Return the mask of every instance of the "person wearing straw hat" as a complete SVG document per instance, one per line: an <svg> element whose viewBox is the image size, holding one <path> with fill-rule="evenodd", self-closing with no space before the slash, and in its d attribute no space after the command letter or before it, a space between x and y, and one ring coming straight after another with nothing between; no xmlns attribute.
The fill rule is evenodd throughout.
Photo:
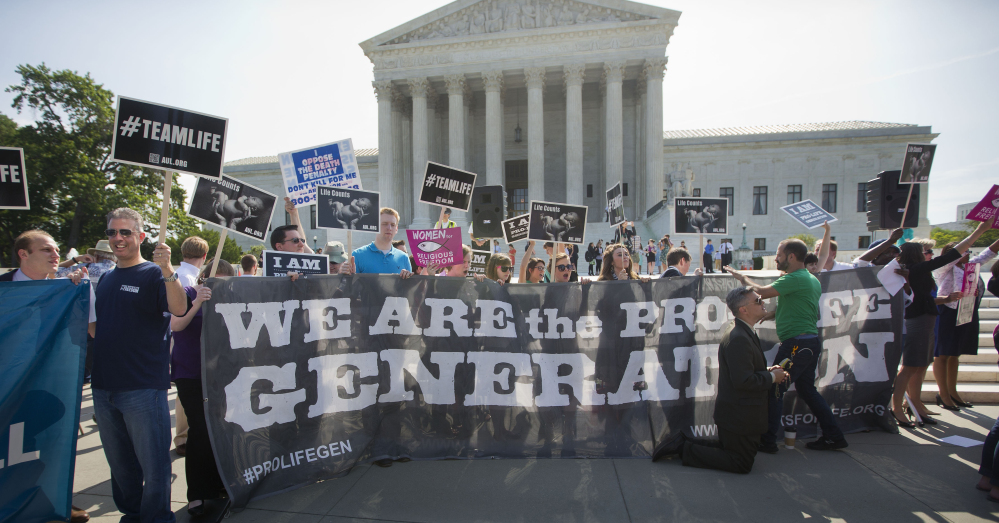
<svg viewBox="0 0 999 523"><path fill-rule="evenodd" d="M116 267L117 259L111 249L108 240L99 240L95 247L87 250L87 254L71 258L61 264L56 274L57 277L64 277L76 271L86 268L88 272L92 286L95 290L101 277L112 270Z"/></svg>

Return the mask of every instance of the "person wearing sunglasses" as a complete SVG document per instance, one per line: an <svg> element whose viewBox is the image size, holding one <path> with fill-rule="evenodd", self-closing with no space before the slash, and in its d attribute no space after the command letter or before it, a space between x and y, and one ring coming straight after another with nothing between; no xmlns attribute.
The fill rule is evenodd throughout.
<svg viewBox="0 0 999 523"><path fill-rule="evenodd" d="M490 258L487 265L485 277L494 281L502 285L510 282L512 278L513 267L510 258L505 254L493 254Z"/></svg>
<svg viewBox="0 0 999 523"><path fill-rule="evenodd" d="M312 249L308 246L297 225L285 225L274 228L271 235L270 242L273 250L286 252L305 253L313 253Z"/></svg>

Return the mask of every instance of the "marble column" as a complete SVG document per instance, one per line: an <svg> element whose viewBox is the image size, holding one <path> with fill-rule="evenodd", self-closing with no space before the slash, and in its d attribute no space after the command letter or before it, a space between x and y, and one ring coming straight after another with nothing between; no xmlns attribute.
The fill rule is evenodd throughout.
<svg viewBox="0 0 999 523"><path fill-rule="evenodd" d="M404 225L406 216L407 204L403 190L403 163L402 158L405 153L403 146L402 130L403 128L403 119L402 115L405 102L404 97L397 89L393 94L392 109L392 142L394 147L392 177L393 180L392 187L393 194L396 195L396 205L395 209L400 213L400 228Z"/></svg>
<svg viewBox="0 0 999 523"><path fill-rule="evenodd" d="M428 126L427 130L428 144L427 161L440 162L439 154L440 142L438 132L441 116L437 109L439 101L439 93L431 86L427 93L427 116ZM426 165L421 168L421 178L425 171Z"/></svg>
<svg viewBox="0 0 999 523"><path fill-rule="evenodd" d="M636 189L645 188L645 160L644 146L645 114L644 109L646 102L645 92L646 88L644 75L640 72L636 81L635 92L635 167L635 181ZM640 189L636 195L636 219L645 220L645 211L652 205L645 205L653 196Z"/></svg>
<svg viewBox="0 0 999 523"><path fill-rule="evenodd" d="M391 81L372 81L378 101L378 145L379 149L378 168L378 189L381 194L381 205L389 207L396 205L396 199L393 193L394 148L393 139L392 111L393 87Z"/></svg>
<svg viewBox="0 0 999 523"><path fill-rule="evenodd" d="M642 214L662 200L664 187L663 158L663 78L667 62L666 57L645 60L643 71L646 79L645 128L645 178L646 206Z"/></svg>
<svg viewBox="0 0 999 523"><path fill-rule="evenodd" d="M463 74L445 76L449 104L448 105L448 134L449 166L458 169L464 169L464 140L465 136L464 125L464 111L463 100L466 81Z"/></svg>
<svg viewBox="0 0 999 523"><path fill-rule="evenodd" d="M428 94L436 95L426 78L417 78L408 80L412 101L412 162L413 170L411 191L414 204L413 220L412 229L423 229L430 228L434 222L430 220L430 207L422 203L417 203L422 186L428 155L429 122L428 117Z"/></svg>
<svg viewBox="0 0 999 523"><path fill-rule="evenodd" d="M605 146L605 168L607 189L623 181L623 147L622 84L625 63L621 62L609 62L604 64L604 77L606 81L605 108L606 113L605 122L605 131L606 135Z"/></svg>
<svg viewBox="0 0 999 523"><path fill-rule="evenodd" d="M474 123L473 119L474 113L471 105L473 100L471 89L466 80L463 96L463 129L464 127L463 138L464 147L463 154L463 163L466 170L472 170L471 158L472 130ZM481 179L479 183L481 186Z"/></svg>
<svg viewBox="0 0 999 523"><path fill-rule="evenodd" d="M485 85L486 101L485 130L486 152L486 185L503 185L503 163L502 159L503 131L503 118L501 100L501 91L503 87L503 73L499 71L490 71L483 74L483 80Z"/></svg>
<svg viewBox="0 0 999 523"><path fill-rule="evenodd" d="M528 97L528 126L527 130L528 150L528 200L545 200L545 191L544 184L545 180L544 125L543 90L545 86L545 69L541 67L524 68Z"/></svg>
<svg viewBox="0 0 999 523"><path fill-rule="evenodd" d="M585 187L583 181L583 155L582 86L585 74L585 65L581 64L563 65L563 76L566 94L566 203L574 205L582 205L585 193Z"/></svg>

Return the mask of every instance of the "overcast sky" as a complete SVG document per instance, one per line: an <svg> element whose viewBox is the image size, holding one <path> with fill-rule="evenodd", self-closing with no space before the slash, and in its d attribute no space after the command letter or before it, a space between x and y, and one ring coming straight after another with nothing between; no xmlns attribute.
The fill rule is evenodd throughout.
<svg viewBox="0 0 999 523"><path fill-rule="evenodd" d="M940 135L931 178L929 219L934 223L953 221L957 204L978 200L999 178L999 128L996 124L999 84L999 33L992 27L999 18L999 3L992 1L869 1L807 2L795 1L656 0L645 2L683 12L668 48L669 64L664 83L664 126L666 130L861 120L931 125ZM4 3L4 41L0 50L0 85L19 84L16 65L45 63L51 68L87 72L114 93L230 118L225 160L268 155L350 137L356 148L377 147L377 105L371 86L372 66L357 44L447 3L438 1L285 1L59 2L8 0ZM33 122L33 114L15 114L9 93L0 93L0 110L22 124Z"/></svg>

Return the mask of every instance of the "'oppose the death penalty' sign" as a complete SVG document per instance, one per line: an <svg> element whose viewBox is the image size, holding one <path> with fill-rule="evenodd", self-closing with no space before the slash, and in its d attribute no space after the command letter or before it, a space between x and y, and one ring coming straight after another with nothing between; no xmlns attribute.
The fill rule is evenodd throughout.
<svg viewBox="0 0 999 523"><path fill-rule="evenodd" d="M150 167L208 177L220 178L222 171L228 119L119 96L115 119L115 127L111 157L113 161L145 167Z"/></svg>
<svg viewBox="0 0 999 523"><path fill-rule="evenodd" d="M475 185L476 174L428 161L420 197L421 202L462 210L467 212L470 206L472 192Z"/></svg>
<svg viewBox="0 0 999 523"><path fill-rule="evenodd" d="M319 255L315 254L265 250L262 254L264 272L264 276L274 276L281 277L286 276L288 272L296 272L302 274L329 274L329 256L324 254Z"/></svg>
<svg viewBox="0 0 999 523"><path fill-rule="evenodd" d="M316 203L318 185L352 189L362 189L354 150L351 138L305 149L278 154L278 157L286 193L297 208Z"/></svg>
<svg viewBox="0 0 999 523"><path fill-rule="evenodd" d="M781 210L785 212L794 219L809 229L821 226L825 222L833 223L837 218L809 199L781 207Z"/></svg>
<svg viewBox="0 0 999 523"><path fill-rule="evenodd" d="M25 173L23 149L19 148L0 147L0 209L13 209L26 210L30 209L27 184Z"/></svg>

